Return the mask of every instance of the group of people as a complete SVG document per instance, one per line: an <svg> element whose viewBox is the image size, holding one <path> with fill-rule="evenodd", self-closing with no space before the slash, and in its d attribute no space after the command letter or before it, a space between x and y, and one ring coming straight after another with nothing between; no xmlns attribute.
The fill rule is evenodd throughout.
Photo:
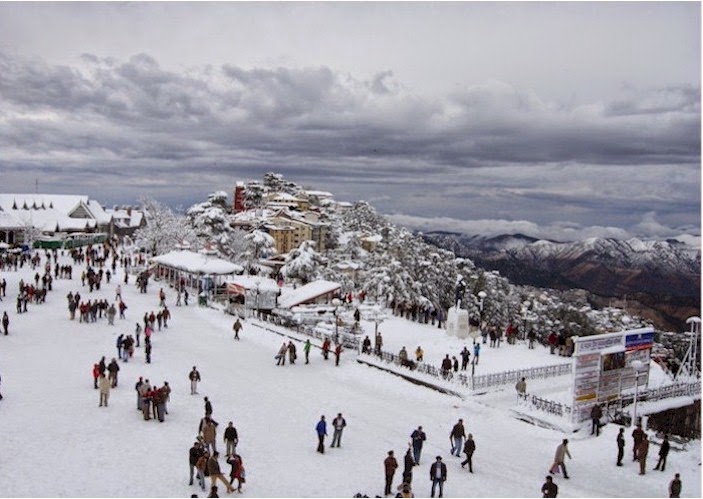
<svg viewBox="0 0 703 499"><path fill-rule="evenodd" d="M137 393L137 410L141 411L143 416L144 420L154 419L160 422L165 422L165 417L168 413L167 404L170 400L171 389L169 384L166 380L161 387L152 386L148 379L144 380L140 376L135 385L135 390Z"/></svg>
<svg viewBox="0 0 703 499"><path fill-rule="evenodd" d="M205 407L205 416L201 418L196 439L189 451L189 462L190 470L189 485L194 485L194 472L197 476L198 484L202 490L206 490L205 477L210 477L210 492L208 497L218 497L218 489L216 484L218 480L225 486L227 493L242 492L242 485L246 482L245 475L245 470L242 457L237 451L237 446L239 442L239 433L231 420L224 432L223 438L226 448L226 462L230 465L229 482L225 477L221 470L219 462L219 452L216 447L218 422L212 418L213 410L212 404L208 397L204 397ZM236 490L233 485L235 480L237 481Z"/></svg>
<svg viewBox="0 0 703 499"><path fill-rule="evenodd" d="M541 490L544 497L557 497L558 487L552 478L555 473L561 472L564 479L569 479L565 463L565 457L572 458L568 445L568 439L563 439L556 449L553 462ZM639 475L645 475L646 461L649 448L649 438L639 423L632 432L633 444L633 462L639 462ZM666 461L670 447L668 435L664 435L658 454L659 458L654 470L665 471ZM621 467L624 456L625 443L624 428L620 428L616 438L617 450L616 466ZM668 486L669 497L680 497L682 485L680 474L676 473Z"/></svg>
<svg viewBox="0 0 703 499"><path fill-rule="evenodd" d="M274 357L276 361L276 365L284 366L286 362L287 357L290 364L294 364L297 359L297 348L293 340L282 343ZM324 360L328 360L331 349L331 341L328 336L324 338L321 348L321 353ZM303 351L305 359L305 364L309 364L311 360L309 356L312 348L312 342L307 338L303 345ZM339 366L341 355L343 348L341 343L336 343L333 353L335 356L335 365ZM238 339L238 335L236 332L235 339Z"/></svg>

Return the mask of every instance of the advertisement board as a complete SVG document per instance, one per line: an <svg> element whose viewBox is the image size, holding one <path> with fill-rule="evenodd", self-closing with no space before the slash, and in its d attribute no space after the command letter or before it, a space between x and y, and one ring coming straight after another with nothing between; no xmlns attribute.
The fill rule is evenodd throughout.
<svg viewBox="0 0 703 499"><path fill-rule="evenodd" d="M654 341L654 331L650 328L639 329L580 338L575 338L573 381L573 400L572 421L576 423L590 419L590 411L595 403L602 403L619 399L623 390L634 388L636 378L632 362L639 359L643 364L642 373L638 379L640 386L647 384L651 349Z"/></svg>

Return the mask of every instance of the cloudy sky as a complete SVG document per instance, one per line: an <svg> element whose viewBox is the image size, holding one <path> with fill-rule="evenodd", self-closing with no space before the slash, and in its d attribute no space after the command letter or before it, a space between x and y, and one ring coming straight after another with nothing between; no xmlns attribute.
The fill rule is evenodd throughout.
<svg viewBox="0 0 703 499"><path fill-rule="evenodd" d="M442 229L476 232L518 232L559 239L596 236L666 236L700 231L701 173L701 8L699 2L625 3L397 3L200 3L0 3L0 176L3 192L34 192L37 179L42 192L87 194L106 204L133 202L145 193L176 207L187 207L215 190L231 190L236 180L260 179L265 171L278 171L299 184L333 192L341 200L365 199L396 221L425 230Z"/></svg>

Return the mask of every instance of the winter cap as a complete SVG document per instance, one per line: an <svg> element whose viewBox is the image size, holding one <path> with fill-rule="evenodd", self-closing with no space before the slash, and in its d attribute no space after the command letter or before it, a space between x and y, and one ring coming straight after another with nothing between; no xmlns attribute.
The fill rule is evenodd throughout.
<svg viewBox="0 0 703 499"><path fill-rule="evenodd" d="M436 456L436 460L442 460L442 457L440 456Z"/></svg>

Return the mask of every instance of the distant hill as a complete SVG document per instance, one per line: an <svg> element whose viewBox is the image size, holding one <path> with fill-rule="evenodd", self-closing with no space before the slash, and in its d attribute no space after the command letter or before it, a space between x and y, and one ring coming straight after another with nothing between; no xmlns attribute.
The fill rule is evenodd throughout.
<svg viewBox="0 0 703 499"><path fill-rule="evenodd" d="M538 239L520 234L488 237L437 231L423 234L425 240L439 247L453 251L458 256L469 258L478 266L491 270L496 270L516 284L559 289L581 288L591 293L594 304L622 307L635 314L645 317L664 330L686 330L685 319L700 314L700 248L694 248L676 239L658 240L593 238L572 242L560 242Z"/></svg>

